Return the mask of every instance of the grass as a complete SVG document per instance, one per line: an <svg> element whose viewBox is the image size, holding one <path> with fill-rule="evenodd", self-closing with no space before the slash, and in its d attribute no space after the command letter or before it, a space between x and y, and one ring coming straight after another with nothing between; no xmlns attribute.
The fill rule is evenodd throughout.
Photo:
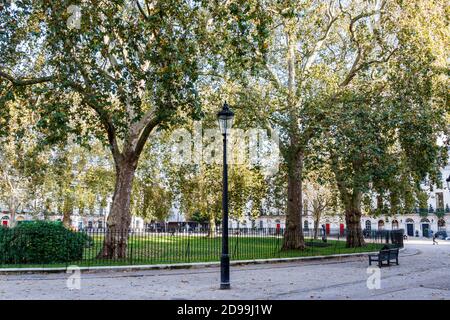
<svg viewBox="0 0 450 320"><path fill-rule="evenodd" d="M127 259L114 260L96 259L101 249L104 236L94 236L92 245L84 250L82 261L72 261L68 263L40 264L16 264L0 265L1 268L40 267L65 267L68 265L89 266L167 264L198 262L219 262L221 251L221 237L208 238L204 236L192 236L157 234L152 234L148 236L141 236L133 235L129 237ZM317 246L323 242L316 240L306 239L307 246L305 250L293 250L281 251L282 237L266 236L235 236L229 238L229 250L231 260L245 260L298 257L316 256L374 251L378 251L383 245L379 243L368 243L365 247L357 248L346 248L345 241L337 240L328 240L326 247Z"/></svg>

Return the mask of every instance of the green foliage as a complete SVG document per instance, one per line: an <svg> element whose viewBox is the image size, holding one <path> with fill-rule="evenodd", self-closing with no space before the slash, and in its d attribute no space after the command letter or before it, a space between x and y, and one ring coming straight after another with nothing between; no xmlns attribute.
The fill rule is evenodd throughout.
<svg viewBox="0 0 450 320"><path fill-rule="evenodd" d="M209 222L209 218L206 216L202 215L200 211L196 211L190 216L190 220L195 222L202 223L207 223Z"/></svg>
<svg viewBox="0 0 450 320"><path fill-rule="evenodd" d="M381 215L409 214L415 206L428 214L427 204L421 197L420 183L426 178L438 186L443 181L438 169L447 161L447 142L438 146L438 138L448 134L448 55L449 49L448 6L445 0L389 1L255 1L166 0L162 1L85 1L77 3L81 9L81 29L67 27L69 1L20 1L0 11L0 81L0 135L15 132L9 145L42 137L52 144L74 135L77 143L91 144L93 136L110 146L117 170L124 163L137 164L146 141L154 139L155 128L172 130L189 119L203 116L208 125L215 121L215 109L226 97L236 108L236 124L277 128L280 134L282 159L280 174L264 181L258 171L230 168L230 213L239 217L252 202L251 215L260 214L264 199L267 208L285 208L288 177L303 180L311 172L322 172L330 166L333 173L325 172L326 177L335 178L342 205L358 210L362 203L366 212ZM139 164L131 198L133 212L148 218L165 218L173 200L189 215L216 216L220 213L221 169L215 166L174 168L166 164L167 151L155 152L153 146ZM84 171L86 158L76 162L63 150L54 162L56 171L37 170L47 164L19 148L15 162L4 156L2 163L15 165L1 169L23 184L23 175L41 187L29 192L48 210L57 196L58 206L68 211L75 206L92 209L97 194L103 204L113 189L114 176L111 168L89 169L76 188L69 188L74 176L71 166L75 164L78 172ZM27 198L16 189L8 192L8 199ZM376 194L380 196L379 206L373 211L369 198ZM25 140L29 125L39 132L33 139ZM127 215L128 203L121 203L120 215ZM26 109L35 121L22 121Z"/></svg>
<svg viewBox="0 0 450 320"><path fill-rule="evenodd" d="M445 210L442 208L438 208L437 210L436 208L435 214L439 219L444 217L445 213Z"/></svg>
<svg viewBox="0 0 450 320"><path fill-rule="evenodd" d="M11 263L21 263L25 264L32 263L63 263L82 259L84 247L89 244L91 240L89 236L81 233L77 233L67 229L59 222L36 221L32 222L24 222L12 229L0 228L0 263L6 264Z"/></svg>
<svg viewBox="0 0 450 320"><path fill-rule="evenodd" d="M420 208L419 207L418 212L421 217L427 217L429 212L429 209L426 207L422 207L424 208Z"/></svg>

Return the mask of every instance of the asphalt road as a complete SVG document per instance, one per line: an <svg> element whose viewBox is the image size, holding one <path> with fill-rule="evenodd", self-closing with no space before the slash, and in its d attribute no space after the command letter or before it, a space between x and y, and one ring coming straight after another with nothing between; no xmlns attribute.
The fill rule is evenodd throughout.
<svg viewBox="0 0 450 320"><path fill-rule="evenodd" d="M400 265L368 270L368 257L356 257L337 260L309 261L258 265L236 266L231 269L232 288L228 290L219 290L219 269L215 267L184 270L156 270L125 272L114 272L110 271L82 274L79 280L72 274L46 274L0 275L0 300L17 299L374 299L378 300L389 299L450 299L450 241L440 241L438 245L432 245L431 240L415 241L411 240L405 244L406 250L400 254Z"/></svg>

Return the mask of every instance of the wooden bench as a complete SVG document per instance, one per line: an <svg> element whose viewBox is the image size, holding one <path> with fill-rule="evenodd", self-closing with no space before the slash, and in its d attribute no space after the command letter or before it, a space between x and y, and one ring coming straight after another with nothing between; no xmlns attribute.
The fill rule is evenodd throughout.
<svg viewBox="0 0 450 320"><path fill-rule="evenodd" d="M378 266L381 268L383 265L383 261L386 261L388 266L390 266L390 262L395 259L396 264L399 265L398 259L399 249L397 248L393 248L391 249L382 249L376 254L369 254L369 265L372 265L372 261L374 261L378 262Z"/></svg>

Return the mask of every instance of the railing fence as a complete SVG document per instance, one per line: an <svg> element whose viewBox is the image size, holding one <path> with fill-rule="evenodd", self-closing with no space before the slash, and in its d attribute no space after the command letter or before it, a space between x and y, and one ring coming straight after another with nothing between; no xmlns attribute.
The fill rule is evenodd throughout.
<svg viewBox="0 0 450 320"><path fill-rule="evenodd" d="M73 233L83 238L81 247L73 247L72 240L68 238L58 238L46 245L53 247L52 252L59 252L64 249L63 259L51 255L36 246L32 235L15 233L14 229L2 233L0 240L0 263L1 267L24 265L28 266L51 265L59 266L76 265L88 266L99 265L118 265L157 264L197 262L219 261L221 253L221 228L210 230L204 228L197 230L185 230L175 229L163 231L130 230L125 237L127 241L127 248L125 256L112 259L105 259L99 256L107 237L113 242L120 238L111 233L103 229L78 231ZM387 243L394 246L403 247L404 229L366 232L364 236L366 246L362 248L347 248L345 244L347 230L331 229L326 235L321 228L317 235L317 239L313 239L314 229L304 230L305 250L281 250L285 230L280 228L229 228L229 234L230 259L235 260L245 260L290 257L324 255L378 250L382 245Z"/></svg>

